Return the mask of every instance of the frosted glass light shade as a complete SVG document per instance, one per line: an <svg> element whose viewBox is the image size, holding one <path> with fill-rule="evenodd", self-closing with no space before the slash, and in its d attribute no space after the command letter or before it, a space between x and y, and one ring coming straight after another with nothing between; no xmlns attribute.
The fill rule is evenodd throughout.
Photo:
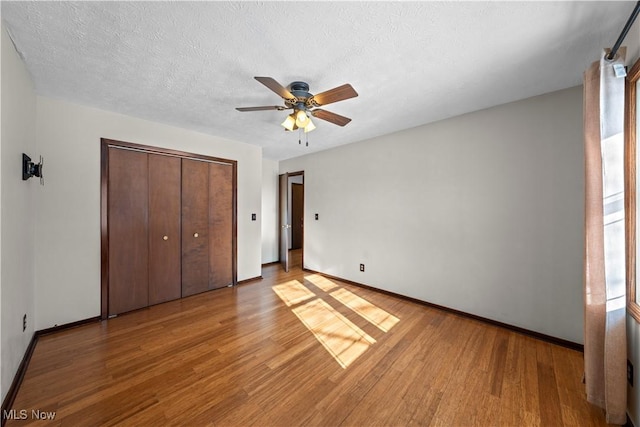
<svg viewBox="0 0 640 427"><path fill-rule="evenodd" d="M289 115L288 115L284 122L281 125L287 129L287 130L292 131L294 130L294 126L296 125L296 119L295 119L293 114Z"/></svg>
<svg viewBox="0 0 640 427"><path fill-rule="evenodd" d="M309 117L309 119L307 124L304 128L304 132L307 133L316 129L316 127L313 123Z"/></svg>
<svg viewBox="0 0 640 427"><path fill-rule="evenodd" d="M295 116L296 119L295 122L298 127L302 128L306 127L306 126L310 120L305 111L301 110L298 110Z"/></svg>

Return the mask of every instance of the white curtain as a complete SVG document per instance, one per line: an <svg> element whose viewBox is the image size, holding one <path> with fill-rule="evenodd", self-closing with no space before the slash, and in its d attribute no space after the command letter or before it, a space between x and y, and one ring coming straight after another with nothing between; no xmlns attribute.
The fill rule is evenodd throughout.
<svg viewBox="0 0 640 427"><path fill-rule="evenodd" d="M613 71L613 64L624 64L626 50L622 47L613 61L605 60L608 51L603 51L600 61L595 62L585 71L584 79L585 196L585 310L584 335L585 382L588 401L605 409L607 423L622 424L626 423L626 325L624 247L624 212L623 159L624 93L625 79L616 77Z"/></svg>

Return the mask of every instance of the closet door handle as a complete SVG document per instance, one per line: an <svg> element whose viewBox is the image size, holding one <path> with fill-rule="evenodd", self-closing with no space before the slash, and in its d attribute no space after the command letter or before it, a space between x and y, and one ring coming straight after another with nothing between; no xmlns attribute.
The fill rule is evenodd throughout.
<svg viewBox="0 0 640 427"><path fill-rule="evenodd" d="M166 235L164 235L163 238L164 241L168 240L169 237Z"/></svg>
<svg viewBox="0 0 640 427"><path fill-rule="evenodd" d="M199 237L199 235L197 232L193 234L194 239L195 238Z"/></svg>

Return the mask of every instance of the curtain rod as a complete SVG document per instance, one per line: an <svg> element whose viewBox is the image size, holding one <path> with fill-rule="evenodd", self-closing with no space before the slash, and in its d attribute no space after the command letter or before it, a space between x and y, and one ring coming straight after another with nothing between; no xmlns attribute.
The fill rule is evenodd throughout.
<svg viewBox="0 0 640 427"><path fill-rule="evenodd" d="M625 25L621 33L608 56L606 56L606 60L613 60L620 46L624 40L627 34L634 22L637 16L640 11L640 1L638 1L630 16Z"/></svg>

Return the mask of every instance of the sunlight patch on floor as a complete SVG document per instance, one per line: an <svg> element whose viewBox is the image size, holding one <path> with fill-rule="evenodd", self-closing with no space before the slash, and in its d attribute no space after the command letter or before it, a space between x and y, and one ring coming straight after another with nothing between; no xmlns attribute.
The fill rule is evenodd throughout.
<svg viewBox="0 0 640 427"><path fill-rule="evenodd" d="M334 289L338 287L338 285L326 278L322 276L315 274L305 275L305 279L310 281L314 285L326 292L329 292Z"/></svg>
<svg viewBox="0 0 640 427"><path fill-rule="evenodd" d="M333 281L317 274L305 275L306 283L316 285L319 296L298 280L293 280L271 287L280 298L333 357L343 369L350 365L372 345L377 341L332 306L338 307L337 303L344 305L362 318L386 333L400 321L400 319L352 292L343 288Z"/></svg>
<svg viewBox="0 0 640 427"><path fill-rule="evenodd" d="M377 341L370 336L324 301L320 299L316 299L292 309L294 313L313 334L318 340L343 368L347 367Z"/></svg>
<svg viewBox="0 0 640 427"><path fill-rule="evenodd" d="M399 322L399 319L391 314L346 289L340 288L330 293L331 296L355 312L368 321L376 326L384 332L388 332L393 326Z"/></svg>
<svg viewBox="0 0 640 427"><path fill-rule="evenodd" d="M290 307L317 296L305 286L297 280L293 280L285 283L273 286L272 288L285 304Z"/></svg>

